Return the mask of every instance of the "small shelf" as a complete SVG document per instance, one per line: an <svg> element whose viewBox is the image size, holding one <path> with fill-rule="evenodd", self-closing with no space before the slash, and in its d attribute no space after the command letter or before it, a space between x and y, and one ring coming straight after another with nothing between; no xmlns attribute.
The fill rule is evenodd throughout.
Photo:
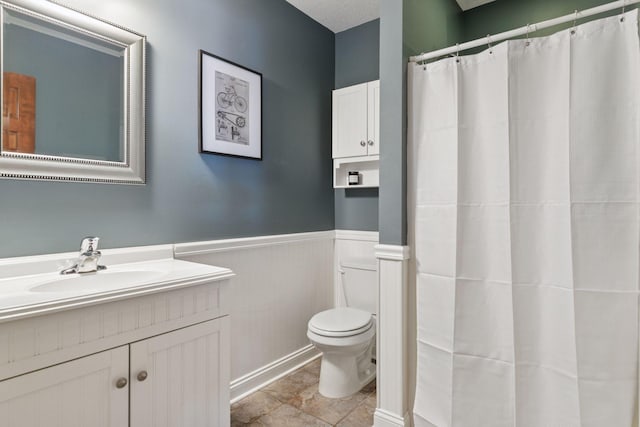
<svg viewBox="0 0 640 427"><path fill-rule="evenodd" d="M379 155L365 156L341 158L334 159L333 175L334 177L334 188L343 188L347 189L356 188L375 188L379 187ZM349 185L347 180L349 171L355 171L359 172L360 178L360 185Z"/></svg>

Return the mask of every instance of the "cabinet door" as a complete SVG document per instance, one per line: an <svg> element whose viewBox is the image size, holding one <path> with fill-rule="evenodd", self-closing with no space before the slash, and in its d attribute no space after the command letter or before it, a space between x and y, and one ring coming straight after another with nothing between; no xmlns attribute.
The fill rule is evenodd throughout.
<svg viewBox="0 0 640 427"><path fill-rule="evenodd" d="M206 427L225 427L230 425L230 405L229 388L230 378L229 355L229 323L228 316L206 322L131 344L131 427Z"/></svg>
<svg viewBox="0 0 640 427"><path fill-rule="evenodd" d="M368 155L375 155L379 154L379 133L380 125L379 121L380 113L379 115L380 97L380 85L379 80L368 83L368 142Z"/></svg>
<svg viewBox="0 0 640 427"><path fill-rule="evenodd" d="M0 427L120 427L128 425L129 413L128 414L129 399L128 386L126 382L119 389L116 385L118 379L129 379L129 358L128 345L75 360L0 382Z"/></svg>
<svg viewBox="0 0 640 427"><path fill-rule="evenodd" d="M367 83L361 84L333 91L332 133L333 147L333 158L359 156L367 155Z"/></svg>

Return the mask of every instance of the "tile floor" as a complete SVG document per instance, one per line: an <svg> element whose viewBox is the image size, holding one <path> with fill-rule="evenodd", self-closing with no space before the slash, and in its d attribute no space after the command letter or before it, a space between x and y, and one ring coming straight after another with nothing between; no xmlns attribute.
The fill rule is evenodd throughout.
<svg viewBox="0 0 640 427"><path fill-rule="evenodd" d="M318 388L320 358L312 362L262 389L231 405L231 427L250 426L308 427L326 427L330 426L345 427L370 427L373 423L373 415L376 405L376 381L373 381L359 392L346 398L338 399L329 399L319 395Z"/></svg>

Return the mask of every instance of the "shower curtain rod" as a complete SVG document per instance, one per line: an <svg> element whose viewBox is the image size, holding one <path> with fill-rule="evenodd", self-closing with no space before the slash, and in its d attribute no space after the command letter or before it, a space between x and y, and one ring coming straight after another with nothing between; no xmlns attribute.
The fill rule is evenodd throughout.
<svg viewBox="0 0 640 427"><path fill-rule="evenodd" d="M640 0L619 0L613 2L574 13L557 18L551 19L534 24L530 24L519 28L494 35L488 35L483 38L459 44L446 48L410 57L408 62L421 62L453 54L456 54L462 51L510 39L529 34L550 27L570 22L574 22L580 19L617 9L621 9L630 5L640 3Z"/></svg>

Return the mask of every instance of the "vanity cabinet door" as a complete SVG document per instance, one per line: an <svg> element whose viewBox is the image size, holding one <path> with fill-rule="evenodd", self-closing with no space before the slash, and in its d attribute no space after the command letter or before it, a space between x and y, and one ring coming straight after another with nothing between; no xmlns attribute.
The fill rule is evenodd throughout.
<svg viewBox="0 0 640 427"><path fill-rule="evenodd" d="M129 357L128 346L123 346L6 380L0 382L0 427L120 427L128 425L129 392L128 388L129 366Z"/></svg>
<svg viewBox="0 0 640 427"><path fill-rule="evenodd" d="M230 379L229 344L229 317L225 316L217 319L192 326L135 343L130 345L131 379L131 427L173 427L177 426L226 427L230 425L230 408L229 385Z"/></svg>

